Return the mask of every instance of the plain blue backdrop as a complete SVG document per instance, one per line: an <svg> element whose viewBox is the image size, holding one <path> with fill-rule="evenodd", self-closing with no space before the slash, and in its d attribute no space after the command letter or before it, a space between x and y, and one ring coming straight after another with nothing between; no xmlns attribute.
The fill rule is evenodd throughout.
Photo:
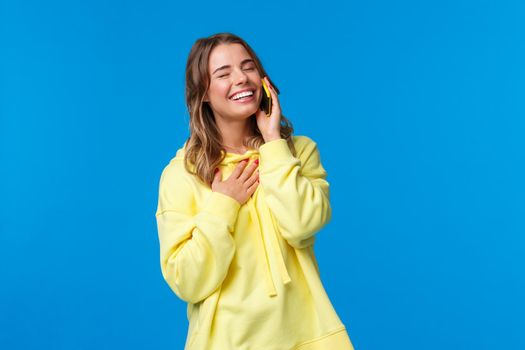
<svg viewBox="0 0 525 350"><path fill-rule="evenodd" d="M357 350L486 349L525 349L525 170L525 25L525 7L521 1L327 1L191 2L184 4L172 1L4 1L0 2L0 129L1 163L0 264L0 349L183 349L187 329L186 304L175 296L161 277L155 215L160 173L188 136L188 114L184 101L184 71L188 52L196 39L227 30L241 36L255 49L279 90L283 112L293 123L296 135L306 135L317 141L331 186L332 220L318 235L316 250L324 285Z"/></svg>

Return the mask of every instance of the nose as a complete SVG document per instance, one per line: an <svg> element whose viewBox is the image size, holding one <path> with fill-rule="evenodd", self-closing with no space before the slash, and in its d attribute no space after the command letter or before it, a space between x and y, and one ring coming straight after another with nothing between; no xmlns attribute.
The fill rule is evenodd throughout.
<svg viewBox="0 0 525 350"><path fill-rule="evenodd" d="M236 70L234 76L234 81L236 85L246 82L248 79L247 74L245 73L241 70Z"/></svg>

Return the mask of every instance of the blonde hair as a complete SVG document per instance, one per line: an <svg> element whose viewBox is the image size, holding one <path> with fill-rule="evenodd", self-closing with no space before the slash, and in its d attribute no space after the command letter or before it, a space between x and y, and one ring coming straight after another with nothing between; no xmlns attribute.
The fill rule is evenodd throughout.
<svg viewBox="0 0 525 350"><path fill-rule="evenodd" d="M203 101L210 84L210 77L208 67L210 54L213 49L220 44L231 44L235 43L243 45L246 50L254 61L256 67L261 77L267 76L266 72L254 50L241 38L231 33L218 33L205 38L199 38L191 48L186 65L186 75L185 98L190 117L189 129L190 135L186 142L184 161L184 165L187 171L196 176L210 187L214 177L214 170L226 156L226 151L221 143L222 139L219 129L216 124L213 112L207 102ZM257 125L254 113L249 120L249 124L252 129L252 135L245 142L245 146L252 149L257 149L265 142ZM281 137L286 140L292 154L296 155L292 137L293 127L291 123L285 116L281 114ZM270 83L278 95L280 91L271 79Z"/></svg>

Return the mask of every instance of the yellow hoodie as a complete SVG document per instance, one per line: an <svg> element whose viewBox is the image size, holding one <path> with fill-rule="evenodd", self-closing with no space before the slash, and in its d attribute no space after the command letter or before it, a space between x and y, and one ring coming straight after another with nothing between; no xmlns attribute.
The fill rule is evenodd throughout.
<svg viewBox="0 0 525 350"><path fill-rule="evenodd" d="M187 303L188 331L184 350L353 350L345 325L341 322L328 297L321 282L313 247L316 233L331 220L328 184L316 142L305 136L292 136L298 157L293 156L285 139L272 140L260 146L259 150L248 150L245 154L228 153L220 166L223 180L227 179L240 160L259 160L259 185L247 202L241 205L237 200L219 192L212 192L211 188L185 170L183 161L185 143L165 168L160 176L158 206L156 213L160 247L160 259L162 275L175 294Z"/></svg>

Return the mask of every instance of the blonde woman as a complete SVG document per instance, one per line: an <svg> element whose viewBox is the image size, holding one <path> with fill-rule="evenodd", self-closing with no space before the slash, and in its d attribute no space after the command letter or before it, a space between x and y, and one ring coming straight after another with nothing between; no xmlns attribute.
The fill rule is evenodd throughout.
<svg viewBox="0 0 525 350"><path fill-rule="evenodd" d="M279 90L268 76L255 52L244 40L230 33L221 33L196 40L191 49L186 66L186 101L190 116L189 137L163 171L160 178L158 205L156 215L160 246L160 260L162 275L175 294L186 302L189 324L185 350L353 350L345 325L338 317L322 285L314 252L315 235L331 218L329 187L316 143L308 137L292 135L293 127L282 113L278 98ZM264 91L262 84L263 78L269 88L273 104L269 117L260 107Z"/></svg>

